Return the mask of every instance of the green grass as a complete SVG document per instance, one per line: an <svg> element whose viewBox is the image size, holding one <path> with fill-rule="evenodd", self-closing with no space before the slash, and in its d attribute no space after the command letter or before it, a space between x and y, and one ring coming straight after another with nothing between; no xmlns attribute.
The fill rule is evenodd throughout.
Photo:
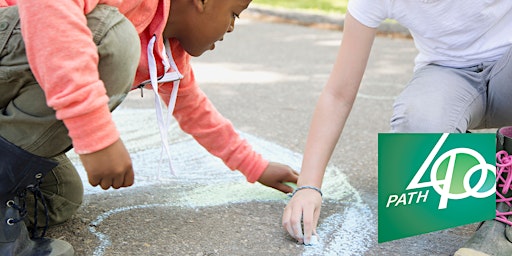
<svg viewBox="0 0 512 256"><path fill-rule="evenodd" d="M348 0L253 0L252 3L256 4L275 7L294 9L309 10L327 12L345 14Z"/></svg>

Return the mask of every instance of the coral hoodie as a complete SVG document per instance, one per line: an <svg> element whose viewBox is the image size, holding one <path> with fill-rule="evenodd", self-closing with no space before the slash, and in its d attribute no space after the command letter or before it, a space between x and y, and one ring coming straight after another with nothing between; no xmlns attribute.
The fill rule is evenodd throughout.
<svg viewBox="0 0 512 256"><path fill-rule="evenodd" d="M153 52L157 65L157 72L159 76L170 70L169 66L164 64L168 58L165 53L164 40L168 40L177 69L183 76L179 88L173 114L183 130L191 135L212 154L222 159L229 168L240 170L246 177L249 182L255 182L261 175L269 163L253 150L252 147L238 135L229 121L221 116L197 85L189 62L191 57L183 49L177 40L161 38L169 13L172 0L54 0L50 1L32 0L0 0L0 7L17 5L19 9L22 32L26 47L30 66L37 80L45 92L48 105L56 110L56 116L67 126L75 151L80 155L100 150L114 143L120 136L116 128L107 105L108 99L103 83L99 78L97 67L98 61L97 49L91 38L91 33L87 27L85 16L99 4L104 4L117 7L135 26L141 41L141 57L134 84L133 89L141 82L149 79L147 48L153 35L157 35ZM173 83L165 83L159 85L159 93L165 102L169 102Z"/></svg>

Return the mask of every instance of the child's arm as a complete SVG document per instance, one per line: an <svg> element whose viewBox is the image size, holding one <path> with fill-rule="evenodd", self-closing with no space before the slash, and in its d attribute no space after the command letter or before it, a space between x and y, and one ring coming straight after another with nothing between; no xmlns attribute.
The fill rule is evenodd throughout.
<svg viewBox="0 0 512 256"><path fill-rule="evenodd" d="M191 135L206 149L212 154L220 158L231 170L240 170L246 177L249 182L253 182L258 181L263 184L286 193L291 192L292 188L281 183L288 182L296 183L298 174L288 166L276 163L270 163L259 154L252 149L251 145L236 132L231 122L221 115L216 109L204 93L200 90L195 81L193 71L188 63L190 58L175 41L170 41L174 59L177 63L180 71L184 76L180 83L180 87L173 115L177 120L182 130ZM171 88L163 85L160 89L161 95L165 102L169 102L169 96Z"/></svg>
<svg viewBox="0 0 512 256"><path fill-rule="evenodd" d="M222 159L227 166L233 170L240 170L246 177L249 182L256 182L268 164L268 161L264 160L261 155L253 151L250 145L236 133L232 124L219 113L204 93L195 85L195 81L190 83L186 83L187 74L181 83L173 115L177 120L182 130L193 136L196 141L212 154Z"/></svg>
<svg viewBox="0 0 512 256"><path fill-rule="evenodd" d="M119 139L119 134L111 117L110 111L107 104L109 100L103 83L99 78L98 63L99 59L96 46L92 39L91 32L87 26L86 13L90 12L96 5L98 1L90 0L74 1L60 0L44 1L18 0L17 4L19 9L22 35L26 46L27 58L33 73L46 95L47 104L56 111L56 117L64 122L76 152L80 154L92 185L101 185L105 190L111 186L115 187L128 186L133 182L133 171L128 153ZM113 155L117 157L108 158ZM107 159L117 159L112 161Z"/></svg>
<svg viewBox="0 0 512 256"><path fill-rule="evenodd" d="M174 114L179 123L182 130L190 134L206 149L212 154L220 158L231 170L240 170L246 177L249 182L253 182L258 181L264 185L271 187L286 193L293 191L289 186L282 184L285 182L296 182L298 177L297 173L288 166L276 163L269 162L261 157L262 156L253 150L251 146L246 140L241 138L235 130L232 124L218 112L203 92L195 85L195 84L181 90L177 99Z"/></svg>
<svg viewBox="0 0 512 256"><path fill-rule="evenodd" d="M342 131L356 97L369 56L375 35L375 29L364 26L347 13L344 27L343 38L338 54L328 81L321 94L315 110L306 144L302 166L302 170L299 176L298 186L312 186L320 188L326 167ZM311 236L316 230L322 201L320 193L312 189L302 189L297 192L290 201L284 211L282 222L284 227L295 239L306 244L310 243ZM304 224L304 234L301 227L301 218Z"/></svg>

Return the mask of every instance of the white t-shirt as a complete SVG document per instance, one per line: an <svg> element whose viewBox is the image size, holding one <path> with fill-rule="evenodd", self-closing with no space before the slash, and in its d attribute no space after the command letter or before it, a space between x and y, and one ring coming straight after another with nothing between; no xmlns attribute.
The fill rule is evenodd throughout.
<svg viewBox="0 0 512 256"><path fill-rule="evenodd" d="M496 61L512 46L512 0L350 0L348 4L348 11L354 18L366 26L376 28L387 18L396 20L402 25L408 28L412 35L419 53L415 60L416 68L432 63L440 65L460 68L474 66L487 61Z"/></svg>

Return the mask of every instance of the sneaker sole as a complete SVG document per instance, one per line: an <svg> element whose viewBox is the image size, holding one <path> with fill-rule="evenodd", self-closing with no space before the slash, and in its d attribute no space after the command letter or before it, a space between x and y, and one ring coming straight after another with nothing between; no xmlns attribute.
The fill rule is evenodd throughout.
<svg viewBox="0 0 512 256"><path fill-rule="evenodd" d="M454 256L491 256L489 254L474 250L475 249L467 248L461 248L455 252Z"/></svg>

